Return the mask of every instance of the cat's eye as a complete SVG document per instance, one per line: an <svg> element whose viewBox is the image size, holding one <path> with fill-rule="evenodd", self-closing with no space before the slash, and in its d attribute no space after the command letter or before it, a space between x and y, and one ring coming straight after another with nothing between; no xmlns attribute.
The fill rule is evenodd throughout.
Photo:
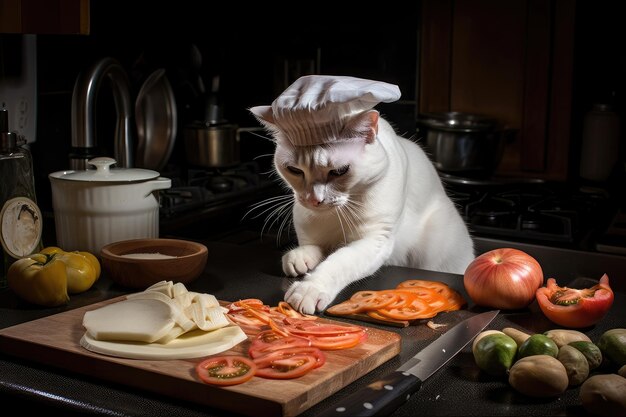
<svg viewBox="0 0 626 417"><path fill-rule="evenodd" d="M288 171L295 175L303 175L303 171L298 168L292 166L288 166L286 167Z"/></svg>
<svg viewBox="0 0 626 417"><path fill-rule="evenodd" d="M339 168L335 169L329 171L328 175L333 177L337 177L341 176L345 174L349 171L349 165L346 165Z"/></svg>

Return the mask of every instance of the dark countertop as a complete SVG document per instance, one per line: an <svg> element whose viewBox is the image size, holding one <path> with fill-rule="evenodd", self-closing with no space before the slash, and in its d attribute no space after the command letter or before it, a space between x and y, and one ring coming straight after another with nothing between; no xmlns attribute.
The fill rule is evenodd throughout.
<svg viewBox="0 0 626 417"><path fill-rule="evenodd" d="M66 416L79 415L127 416L220 416L228 413L196 404L159 396L155 394L38 364L36 360L27 361L1 354L0 359L0 399L4 406L15 405L24 413L31 411L57 411ZM586 415L578 398L578 388L571 388L557 398L545 400L525 397L514 392L505 380L487 376L479 371L468 346L443 368L426 381L421 391L395 412L392 416L439 415L479 416L490 415L508 416L531 415ZM221 300L233 300L250 297L261 298L267 304L273 305L282 300L284 281L280 267L280 251L268 243L240 242L205 242L209 250L209 261L204 273L187 287L191 290L211 293ZM48 309L28 306L18 300L10 290L0 291L0 328L6 327L118 296L133 291L115 285L105 275L86 293L72 296L69 306ZM394 370L440 334L442 330L433 330L421 324L402 329L368 323L369 326L397 332L402 336L401 353L376 369L305 412L301 416L313 416L342 397L388 372ZM385 267L374 276L346 288L336 300L341 301L357 290L391 288L401 281L414 278L445 281L463 293L469 299L463 289L462 276L399 267ZM517 311L502 312L487 329L518 327L539 333L557 327L544 318L535 303L528 308ZM626 327L626 294L618 291L611 312L596 326L583 330L594 342L607 328ZM434 321L451 325L484 309L470 303L468 308L460 311L441 314Z"/></svg>

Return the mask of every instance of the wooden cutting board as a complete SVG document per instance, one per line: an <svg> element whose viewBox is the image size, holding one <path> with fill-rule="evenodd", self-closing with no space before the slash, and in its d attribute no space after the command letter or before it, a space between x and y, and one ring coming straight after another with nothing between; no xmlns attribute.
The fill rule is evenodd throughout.
<svg viewBox="0 0 626 417"><path fill-rule="evenodd" d="M327 361L323 366L299 378L291 380L272 380L255 377L246 383L230 387L217 387L205 384L195 376L194 366L204 358L177 360L141 360L116 358L91 352L80 346L79 342L84 332L82 319L85 312L122 299L121 297L35 320L0 330L0 351L8 354L113 382L184 400L251 416L296 416L400 353L400 336L392 332L367 327L368 337L365 342L355 348L326 352ZM246 340L226 353L245 353L250 343ZM325 323L333 321L321 318Z"/></svg>

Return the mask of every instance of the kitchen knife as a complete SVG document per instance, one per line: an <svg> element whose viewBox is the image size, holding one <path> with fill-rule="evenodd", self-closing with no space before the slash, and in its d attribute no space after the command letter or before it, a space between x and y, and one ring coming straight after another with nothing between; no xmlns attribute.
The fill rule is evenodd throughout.
<svg viewBox="0 0 626 417"><path fill-rule="evenodd" d="M374 416L389 415L420 389L424 381L449 361L483 330L498 314L500 310L494 310L473 316L457 324L397 369L367 386L340 400L335 404L321 412L317 417L346 416Z"/></svg>

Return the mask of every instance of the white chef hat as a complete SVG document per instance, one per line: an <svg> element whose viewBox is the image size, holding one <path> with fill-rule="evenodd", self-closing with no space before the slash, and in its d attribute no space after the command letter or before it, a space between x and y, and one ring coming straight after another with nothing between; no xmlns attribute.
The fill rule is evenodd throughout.
<svg viewBox="0 0 626 417"><path fill-rule="evenodd" d="M398 86L384 82L345 76L310 75L299 78L274 100L271 106L257 106L249 109L257 118L260 122L266 125L275 125L286 137L295 146L315 145L334 141L341 132L347 118L371 109L381 102L389 103L398 100L401 94Z"/></svg>

